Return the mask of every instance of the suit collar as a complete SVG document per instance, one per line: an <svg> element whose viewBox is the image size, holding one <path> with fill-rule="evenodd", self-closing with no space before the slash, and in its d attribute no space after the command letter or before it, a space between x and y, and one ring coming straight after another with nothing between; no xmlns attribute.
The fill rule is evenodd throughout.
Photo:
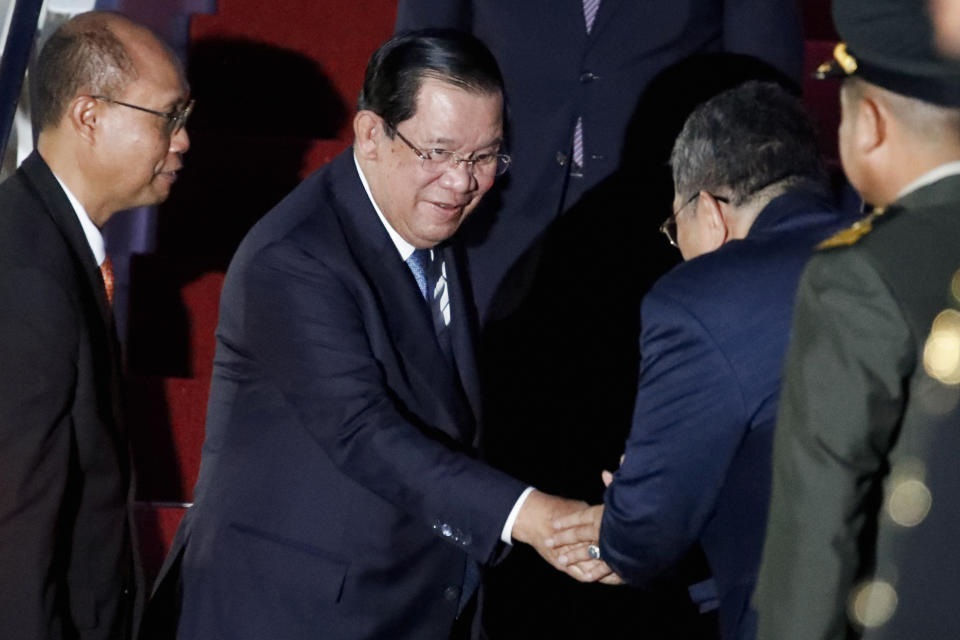
<svg viewBox="0 0 960 640"><path fill-rule="evenodd" d="M61 185L39 153L33 151L22 164L21 169L48 213L75 255L96 296L98 309L105 326L112 327L113 319L99 267L95 256L77 215Z"/></svg>
<svg viewBox="0 0 960 640"><path fill-rule="evenodd" d="M415 247L408 242L396 231L383 214L373 197L368 182L358 161L355 153L353 153L354 165L357 171L359 178L370 203L393 243L397 249L402 260L406 261L415 251Z"/></svg>
<svg viewBox="0 0 960 640"><path fill-rule="evenodd" d="M99 266L104 260L106 255L103 236L101 232L90 218L84 206L63 181L54 173L54 177L64 192L80 223L88 243L94 255L95 260Z"/></svg>
<svg viewBox="0 0 960 640"><path fill-rule="evenodd" d="M810 214L826 212L834 212L836 208L829 196L810 189L802 188L792 189L770 201L758 215L747 234L748 238L771 232L778 232L805 225Z"/></svg>
<svg viewBox="0 0 960 640"><path fill-rule="evenodd" d="M925 173L906 186L898 195L896 200L901 200L912 192L934 183L947 177L960 174L960 161L954 161L939 166Z"/></svg>
<svg viewBox="0 0 960 640"><path fill-rule="evenodd" d="M952 174L911 191L894 202L889 209L897 208L912 209L919 209L955 201L960 193L960 175Z"/></svg>

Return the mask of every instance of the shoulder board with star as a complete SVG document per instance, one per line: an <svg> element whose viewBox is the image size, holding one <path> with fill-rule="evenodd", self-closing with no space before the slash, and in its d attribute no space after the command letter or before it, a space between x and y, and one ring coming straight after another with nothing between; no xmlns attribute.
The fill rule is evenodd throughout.
<svg viewBox="0 0 960 640"><path fill-rule="evenodd" d="M817 250L822 250L852 245L859 240L873 229L873 221L884 213L884 208L877 208L869 214L852 224L851 226L841 230L819 243L816 247Z"/></svg>

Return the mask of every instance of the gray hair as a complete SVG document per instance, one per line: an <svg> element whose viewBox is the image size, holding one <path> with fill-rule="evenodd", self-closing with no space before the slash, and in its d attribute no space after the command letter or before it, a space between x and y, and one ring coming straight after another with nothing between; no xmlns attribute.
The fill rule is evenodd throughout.
<svg viewBox="0 0 960 640"><path fill-rule="evenodd" d="M676 193L685 200L702 190L728 197L732 205L738 207L758 197L772 198L789 188L805 183L826 191L827 177L818 148L813 125L799 101L780 86L770 82L750 81L719 94L696 108L688 118L674 145L670 159Z"/></svg>

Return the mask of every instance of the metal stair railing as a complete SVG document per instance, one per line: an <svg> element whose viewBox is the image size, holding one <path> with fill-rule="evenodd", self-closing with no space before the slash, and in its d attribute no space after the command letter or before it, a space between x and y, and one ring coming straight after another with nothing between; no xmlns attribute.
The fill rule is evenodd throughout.
<svg viewBox="0 0 960 640"><path fill-rule="evenodd" d="M41 10L43 6L43 0L15 0L0 63L0 159L4 156L21 92L24 78L31 54Z"/></svg>

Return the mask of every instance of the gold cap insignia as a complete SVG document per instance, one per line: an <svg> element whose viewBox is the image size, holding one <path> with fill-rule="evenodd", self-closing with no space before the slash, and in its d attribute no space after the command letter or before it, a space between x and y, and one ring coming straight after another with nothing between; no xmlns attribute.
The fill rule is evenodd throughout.
<svg viewBox="0 0 960 640"><path fill-rule="evenodd" d="M846 43L840 42L835 47L833 51L833 60L822 63L817 69L815 73L816 78L823 79L840 75L850 75L856 72L858 68L858 63L855 57L848 52Z"/></svg>

